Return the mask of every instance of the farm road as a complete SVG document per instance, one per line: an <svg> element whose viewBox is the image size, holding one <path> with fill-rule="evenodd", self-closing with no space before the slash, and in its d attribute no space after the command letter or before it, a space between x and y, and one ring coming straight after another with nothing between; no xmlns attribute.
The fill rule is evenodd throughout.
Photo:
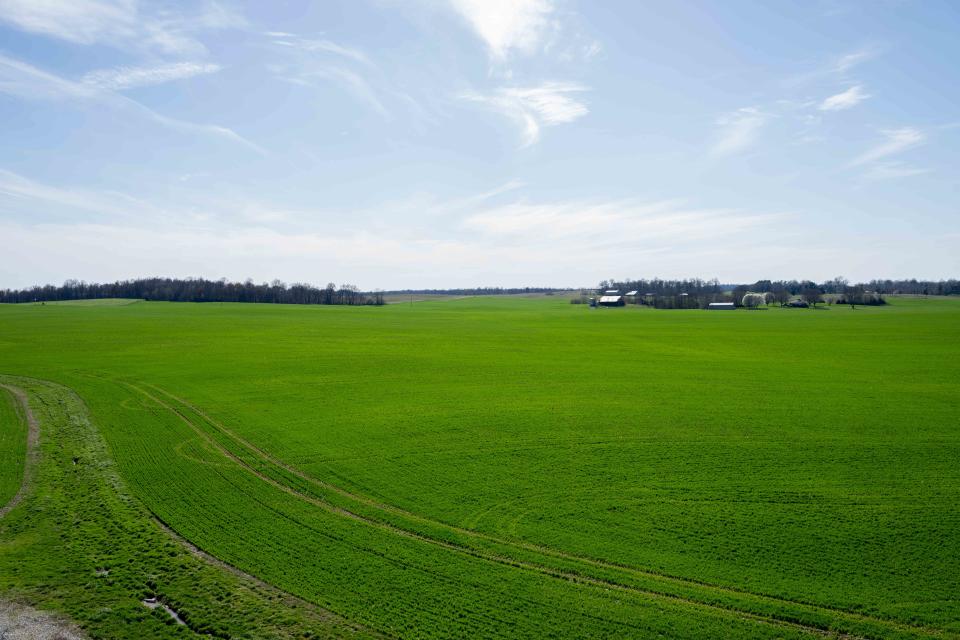
<svg viewBox="0 0 960 640"><path fill-rule="evenodd" d="M0 383L0 388L5 389L13 395L15 399L18 413L28 426L27 450L24 465L23 479L17 492L6 505L0 507L0 518L4 517L11 510L19 504L30 487L32 483L33 472L38 454L39 430L38 422L30 409L26 393L22 389Z"/></svg>

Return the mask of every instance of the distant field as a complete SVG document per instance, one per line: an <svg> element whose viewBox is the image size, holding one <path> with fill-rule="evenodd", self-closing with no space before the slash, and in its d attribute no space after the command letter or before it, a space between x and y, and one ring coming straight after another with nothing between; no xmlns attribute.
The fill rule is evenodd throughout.
<svg viewBox="0 0 960 640"><path fill-rule="evenodd" d="M416 293L410 294L388 293L383 295L384 301L388 304L426 302L428 301L433 302L456 300L479 296L430 293ZM554 293L539 293L505 294L494 296L482 296L485 297L494 297L500 299L513 299L524 298L531 299L556 297L559 298L566 298L567 300L574 295L573 292L556 292Z"/></svg>
<svg viewBox="0 0 960 640"><path fill-rule="evenodd" d="M0 382L25 388L58 437L42 441L46 464L34 496L0 522L0 593L62 610L101 637L182 637L188 631L138 603L152 593L187 613L194 633L275 624L259 636L279 633L281 619L311 626L313 635L376 634L404 637L820 637L824 635L960 638L960 299L899 299L878 308L778 309L727 312L590 309L557 295L429 300L378 307L144 303L122 306L0 305ZM214 558L266 582L261 586L186 552L151 517ZM79 569L59 575L54 552L70 539L70 559ZM108 537L66 524L110 517ZM229 622L238 612L256 609L257 621ZM0 397L0 424L15 418ZM84 454L60 451L73 437ZM94 576L112 566L110 587Z"/></svg>
<svg viewBox="0 0 960 640"><path fill-rule="evenodd" d="M21 484L25 459L27 439L27 433L26 424L20 420L15 409L14 398L6 389L0 387L0 510L15 496Z"/></svg>
<svg viewBox="0 0 960 640"><path fill-rule="evenodd" d="M53 301L26 303L26 304L46 306L47 305L70 306L79 306L83 307L96 306L124 306L140 302L140 299L118 298L103 298L101 299L92 299Z"/></svg>

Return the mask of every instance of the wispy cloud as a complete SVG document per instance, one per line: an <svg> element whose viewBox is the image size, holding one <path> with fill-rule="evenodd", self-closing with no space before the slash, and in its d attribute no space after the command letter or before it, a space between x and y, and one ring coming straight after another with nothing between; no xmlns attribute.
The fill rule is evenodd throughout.
<svg viewBox="0 0 960 640"><path fill-rule="evenodd" d="M873 47L863 47L823 61L816 67L806 72L784 78L782 82L784 86L793 88L814 83L818 84L826 80L835 81L839 79L848 79L849 72L880 55L880 49Z"/></svg>
<svg viewBox="0 0 960 640"><path fill-rule="evenodd" d="M286 33L271 32L269 35L275 38L274 43L281 46L295 48L308 52L323 52L330 53L369 65L373 64L367 55L359 49L343 45L330 40L323 39L317 40L305 39Z"/></svg>
<svg viewBox="0 0 960 640"><path fill-rule="evenodd" d="M169 55L195 55L206 52L206 48L197 37L197 33L204 30L231 28L244 25L245 21L241 16L213 1L195 5L192 12L182 14L167 10L152 12L144 9L134 0L1 0L0 5L0 20L27 32L36 33L83 45L102 44L119 48L133 49Z"/></svg>
<svg viewBox="0 0 960 640"><path fill-rule="evenodd" d="M136 214L148 214L154 216L160 214L161 210L141 200L117 191L99 191L84 189L67 188L38 182L4 169L0 169L0 207L15 201L18 205L17 210L22 213L40 211L45 214L56 212L82 212L86 215L93 214L99 216L132 217Z"/></svg>
<svg viewBox="0 0 960 640"><path fill-rule="evenodd" d="M490 56L495 62L503 62L514 52L528 54L536 50L543 40L551 25L550 17L556 8L551 0L450 0L451 7L463 18L486 45Z"/></svg>
<svg viewBox="0 0 960 640"><path fill-rule="evenodd" d="M301 73L295 77L302 84L310 84L310 81L318 78L332 81L338 84L357 99L385 118L391 117L391 113L384 105L373 86L362 76L354 71L345 67L336 65L325 65L316 67L309 71Z"/></svg>
<svg viewBox="0 0 960 640"><path fill-rule="evenodd" d="M844 73L865 62L877 56L878 52L875 48L865 48L854 51L841 55L833 62L829 68L830 71L836 73Z"/></svg>
<svg viewBox="0 0 960 640"><path fill-rule="evenodd" d="M905 127L897 129L885 130L881 132L886 139L886 141L870 149L853 160L851 166L865 165L902 152L922 144L926 139L925 133L915 127Z"/></svg>
<svg viewBox="0 0 960 640"><path fill-rule="evenodd" d="M818 108L823 111L835 111L848 109L853 107L872 96L865 93L860 85L856 85L840 93L830 96L822 101Z"/></svg>
<svg viewBox="0 0 960 640"><path fill-rule="evenodd" d="M327 277L364 278L375 286L401 286L428 278L428 285L452 286L459 279L514 282L528 278L545 282L592 280L628 261L681 273L715 249L719 237L736 246L749 230L776 234L776 225L785 215L686 206L683 201L599 200L529 200L513 192L521 186L513 182L478 194L434 201L430 208L446 215L418 220L402 215L407 203L377 205L374 219L362 210L334 217L331 211L302 210L271 202L222 201L169 203L161 215L148 212L148 204L94 191L77 191L37 183L0 170L0 212L10 205L15 215L0 218L0 235L8 241L8 262L22 268L6 277L29 272L32 278L61 278L69 267L71 276L92 279L136 275L116 272L117 265L133 265L138 272L162 271L176 275L207 273L210 264L218 265L216 274L239 278L252 274L301 278L304 260ZM102 215L101 202L128 215L111 219ZM77 210L98 211L100 216L76 216ZM38 210L55 213L41 217L29 213ZM5 190L18 191L4 202ZM582 269L591 264L588 276Z"/></svg>
<svg viewBox="0 0 960 640"><path fill-rule="evenodd" d="M712 148L712 154L721 156L735 154L747 149L755 143L760 132L769 119L768 115L755 107L746 107L720 117L717 122L720 128L718 138Z"/></svg>
<svg viewBox="0 0 960 640"><path fill-rule="evenodd" d="M863 177L868 180L873 181L889 180L910 177L930 173L930 169L909 166L899 162L881 162L869 168L864 172Z"/></svg>
<svg viewBox="0 0 960 640"><path fill-rule="evenodd" d="M149 86L218 72L222 69L221 65L210 63L186 62L181 62L147 67L120 67L112 69L103 69L90 72L84 75L81 82L101 89L120 90L143 86Z"/></svg>
<svg viewBox="0 0 960 640"><path fill-rule="evenodd" d="M739 233L745 230L767 224L783 217L779 214L753 214L727 209L706 209L685 207L682 201L674 200L651 202L621 200L602 202L579 201L535 203L515 202L479 212L466 218L462 226L467 230L498 237L500 241L551 244L571 239L584 246L607 246L624 244L635 247L638 237L659 243L681 243Z"/></svg>
<svg viewBox="0 0 960 640"><path fill-rule="evenodd" d="M228 128L217 125L191 122L163 115L144 105L119 93L87 83L68 80L18 60L0 55L0 92L28 100L60 100L98 103L120 111L132 112L173 130L194 134L213 136L243 145L262 154L266 153L262 148Z"/></svg>
<svg viewBox="0 0 960 640"><path fill-rule="evenodd" d="M475 93L467 93L460 95L464 99L482 103L516 122L522 130L522 146L528 146L539 141L542 127L573 122L589 113L587 105L575 97L577 94L587 91L587 87L575 83L547 82L535 87L507 87L498 89L495 93L486 95Z"/></svg>
<svg viewBox="0 0 960 640"><path fill-rule="evenodd" d="M419 103L406 93L391 88L391 84L374 61L362 50L329 40L305 39L293 34L285 34L272 40L273 44L286 51L285 63L270 65L270 69L280 80L305 87L317 87L331 82L339 86L355 99L388 121L393 118L393 110L386 105L391 99L400 100L408 110L422 114L422 109Z"/></svg>
<svg viewBox="0 0 960 640"><path fill-rule="evenodd" d="M94 100L102 93L95 87L71 81L42 70L22 61L0 54L0 93L4 93L28 100L54 100L63 99Z"/></svg>

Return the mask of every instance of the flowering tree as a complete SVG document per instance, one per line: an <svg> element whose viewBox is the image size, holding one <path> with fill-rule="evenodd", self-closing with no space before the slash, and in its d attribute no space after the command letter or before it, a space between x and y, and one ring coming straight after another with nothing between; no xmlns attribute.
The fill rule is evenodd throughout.
<svg viewBox="0 0 960 640"><path fill-rule="evenodd" d="M758 308L761 304L765 304L766 300L764 294L751 292L747 292L742 299L742 306L752 309Z"/></svg>

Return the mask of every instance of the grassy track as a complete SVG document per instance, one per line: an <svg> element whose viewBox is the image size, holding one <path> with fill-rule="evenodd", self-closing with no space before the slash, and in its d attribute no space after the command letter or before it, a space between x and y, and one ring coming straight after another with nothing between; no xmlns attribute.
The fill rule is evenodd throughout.
<svg viewBox="0 0 960 640"><path fill-rule="evenodd" d="M30 397L31 412L43 430L34 483L21 504L0 519L0 600L24 600L66 612L94 638L154 638L207 636L244 638L345 637L358 638L374 636L330 614L260 583L214 565L165 532L129 494L109 457L100 434L91 426L83 403L66 388L35 380L0 376L0 382ZM178 612L188 625L179 626L162 610L150 611L140 603L146 596L155 596Z"/></svg>
<svg viewBox="0 0 960 640"><path fill-rule="evenodd" d="M23 306L0 308L0 370L59 381L83 396L129 488L154 516L201 549L294 595L390 635L436 637L649 636L779 637L837 632L864 637L956 637L960 632L960 499L960 418L960 306L953 300L900 300L883 309L777 310L720 314L623 309L590 311L558 299L468 299L371 309L148 303L119 307L70 308Z"/></svg>
<svg viewBox="0 0 960 640"><path fill-rule="evenodd" d="M124 306L140 302L140 299L118 298L102 298L98 299L69 300L59 301L52 301L33 303L25 303L44 306L49 305L73 307L88 307L95 306L99 307Z"/></svg>
<svg viewBox="0 0 960 640"><path fill-rule="evenodd" d="M26 459L28 436L27 422L20 413L15 396L9 389L0 387L0 513L6 510L8 505L18 493L24 480L24 474Z"/></svg>

